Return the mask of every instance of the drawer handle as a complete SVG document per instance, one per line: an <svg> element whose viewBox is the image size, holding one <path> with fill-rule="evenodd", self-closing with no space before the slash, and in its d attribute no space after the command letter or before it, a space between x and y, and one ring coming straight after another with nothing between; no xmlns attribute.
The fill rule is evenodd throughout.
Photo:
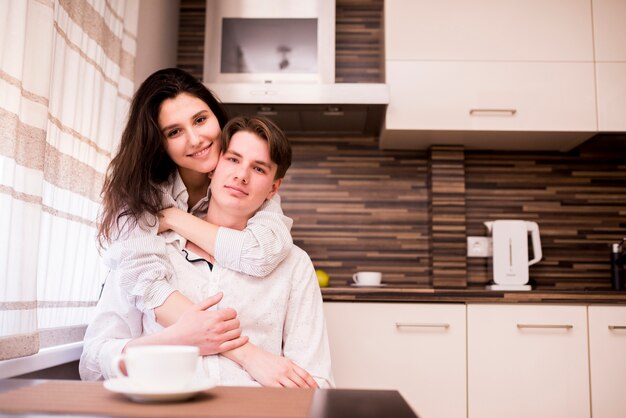
<svg viewBox="0 0 626 418"><path fill-rule="evenodd" d="M523 328L532 329L566 329L568 330L573 328L573 325L560 325L552 324L554 325L546 324L540 324L542 325L534 324L517 324L517 328L520 329L525 329Z"/></svg>
<svg viewBox="0 0 626 418"><path fill-rule="evenodd" d="M517 109L469 109L469 116L507 116L512 117L517 113Z"/></svg>
<svg viewBox="0 0 626 418"><path fill-rule="evenodd" d="M610 325L608 327L609 330L626 330L626 326Z"/></svg>
<svg viewBox="0 0 626 418"><path fill-rule="evenodd" d="M447 323L402 323L396 322L395 324L396 328L406 327L419 328L443 328L448 329L451 325Z"/></svg>

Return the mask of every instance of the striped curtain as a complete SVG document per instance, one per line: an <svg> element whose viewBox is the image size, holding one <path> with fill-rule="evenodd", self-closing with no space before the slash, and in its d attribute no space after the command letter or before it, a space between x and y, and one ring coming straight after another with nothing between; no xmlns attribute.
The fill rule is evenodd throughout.
<svg viewBox="0 0 626 418"><path fill-rule="evenodd" d="M0 5L0 360L33 354L42 347L81 340L100 291L106 272L101 264L95 240L96 222L104 173L119 140L133 90L133 77L139 0L1 0Z"/></svg>

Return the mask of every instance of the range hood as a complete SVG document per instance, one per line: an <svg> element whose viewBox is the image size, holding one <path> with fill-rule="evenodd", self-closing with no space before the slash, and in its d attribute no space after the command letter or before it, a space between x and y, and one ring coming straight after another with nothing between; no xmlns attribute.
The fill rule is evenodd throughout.
<svg viewBox="0 0 626 418"><path fill-rule="evenodd" d="M335 83L335 0L329 0L214 0L207 0L204 67L203 80L224 104L230 115L263 115L274 119L289 135L308 136L351 135L379 135L389 100L388 86L384 84L352 83Z"/></svg>
<svg viewBox="0 0 626 418"><path fill-rule="evenodd" d="M288 135L303 136L326 136L339 135L344 136L355 135L379 136L389 100L388 85L375 83L346 83L324 84L287 83L265 84L237 83L208 83L207 87L215 92L227 109L230 116L241 115L262 115L272 118Z"/></svg>

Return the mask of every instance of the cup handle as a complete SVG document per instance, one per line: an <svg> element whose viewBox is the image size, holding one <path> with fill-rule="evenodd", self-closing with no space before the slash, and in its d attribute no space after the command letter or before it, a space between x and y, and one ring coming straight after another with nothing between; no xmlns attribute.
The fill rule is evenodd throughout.
<svg viewBox="0 0 626 418"><path fill-rule="evenodd" d="M354 273L352 277L354 283L358 284L359 283L358 278L358 273Z"/></svg>
<svg viewBox="0 0 626 418"><path fill-rule="evenodd" d="M124 361L125 359L125 354L121 354L114 357L111 365L116 377L119 378L127 377L127 375L123 373L122 369L120 367L120 363Z"/></svg>

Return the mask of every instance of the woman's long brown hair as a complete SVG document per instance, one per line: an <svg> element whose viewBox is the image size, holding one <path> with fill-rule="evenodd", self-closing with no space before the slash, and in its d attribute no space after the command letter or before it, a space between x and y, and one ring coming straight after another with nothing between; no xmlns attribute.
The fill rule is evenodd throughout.
<svg viewBox="0 0 626 418"><path fill-rule="evenodd" d="M132 99L127 123L121 137L118 151L108 167L102 190L102 211L98 229L98 241L101 247L118 238L122 227L134 228L146 214L153 215L155 220L158 211L162 209L162 199L160 187L178 168L165 151L164 138L158 125L159 110L163 101L177 97L181 92L195 96L205 102L216 116L222 129L227 121L227 116L222 106L210 91L197 79L181 69L169 68L154 72L142 83ZM130 225L120 225L120 222L130 222Z"/></svg>

